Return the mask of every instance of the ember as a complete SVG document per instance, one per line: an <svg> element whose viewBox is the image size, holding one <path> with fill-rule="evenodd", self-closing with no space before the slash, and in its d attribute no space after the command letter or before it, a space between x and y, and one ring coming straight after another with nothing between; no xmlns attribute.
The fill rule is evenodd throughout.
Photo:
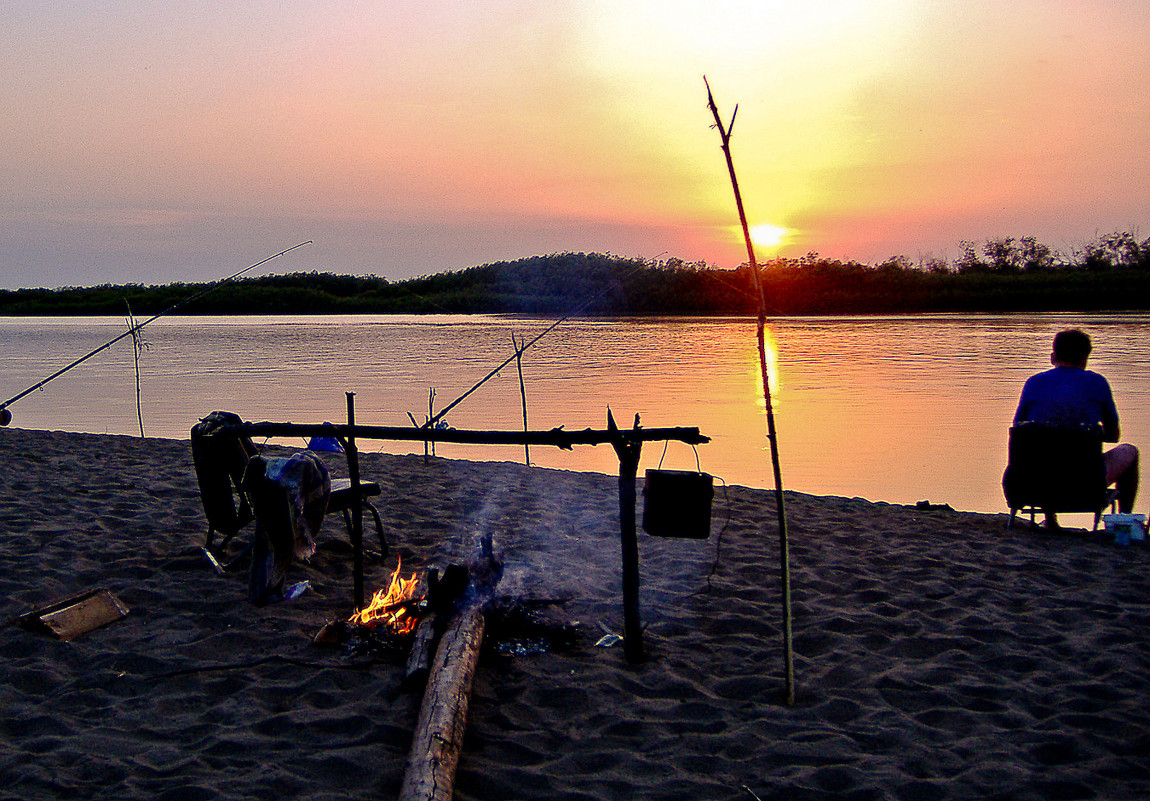
<svg viewBox="0 0 1150 801"><path fill-rule="evenodd" d="M376 592L368 605L362 610L358 611L349 618L349 624L372 627L385 626L391 631L400 635L410 634L415 628L418 622L417 606L421 598L416 597L419 587L419 581L415 572L406 580L401 575L401 560L391 577L389 586Z"/></svg>

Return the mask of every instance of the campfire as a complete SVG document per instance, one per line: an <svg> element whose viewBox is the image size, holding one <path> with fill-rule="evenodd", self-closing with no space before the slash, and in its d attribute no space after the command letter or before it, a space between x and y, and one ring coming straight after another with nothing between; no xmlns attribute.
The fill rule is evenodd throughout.
<svg viewBox="0 0 1150 801"><path fill-rule="evenodd" d="M378 590L365 608L356 612L349 618L348 623L354 626L365 626L371 628L383 626L391 633L402 636L410 634L415 630L419 620L418 609L419 604L423 599L417 574L413 571L409 579L401 576L402 564L400 559L386 588Z"/></svg>

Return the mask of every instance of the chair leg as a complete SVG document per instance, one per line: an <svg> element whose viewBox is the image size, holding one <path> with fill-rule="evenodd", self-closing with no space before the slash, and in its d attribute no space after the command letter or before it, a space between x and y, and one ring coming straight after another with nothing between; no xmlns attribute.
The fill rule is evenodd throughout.
<svg viewBox="0 0 1150 801"><path fill-rule="evenodd" d="M203 550L217 569L226 572L230 572L236 569L248 556L252 548L252 543L245 544L233 558L226 562L220 562L226 548L239 531L234 531L226 534L209 525L208 532ZM217 533L225 534L218 544L214 544L214 540Z"/></svg>
<svg viewBox="0 0 1150 801"><path fill-rule="evenodd" d="M1094 521L1093 532L1097 532L1102 517L1106 511L1108 505L1110 514L1116 514L1118 511L1118 498L1116 490L1111 488L1108 502L1095 512Z"/></svg>
<svg viewBox="0 0 1150 801"><path fill-rule="evenodd" d="M247 542L241 549L230 561L223 565L223 569L228 572L235 570L242 566L244 562L248 559L253 549L253 542Z"/></svg>
<svg viewBox="0 0 1150 801"><path fill-rule="evenodd" d="M220 550L224 549L235 535L236 532L226 533L216 529L210 523L204 547L210 550L216 549ZM215 537L217 533L224 535L218 545L214 545Z"/></svg>
<svg viewBox="0 0 1150 801"><path fill-rule="evenodd" d="M380 544L381 558L386 558L388 554L388 544L386 540L380 515L374 505L368 501L364 500L363 504L370 512L374 520L378 540Z"/></svg>
<svg viewBox="0 0 1150 801"><path fill-rule="evenodd" d="M372 503L365 499L360 502L371 514L373 518L376 530L377 537L380 544L380 559L386 558L388 551L388 545L384 533L381 518L378 512ZM342 511L346 527L350 538L353 530L353 521L349 510L345 508Z"/></svg>

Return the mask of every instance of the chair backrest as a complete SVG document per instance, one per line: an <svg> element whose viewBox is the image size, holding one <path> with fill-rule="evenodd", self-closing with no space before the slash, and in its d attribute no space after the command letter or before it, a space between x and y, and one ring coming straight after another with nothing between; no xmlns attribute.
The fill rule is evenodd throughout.
<svg viewBox="0 0 1150 801"><path fill-rule="evenodd" d="M243 423L237 414L221 411L214 411L190 429L193 460L203 505L211 529L230 537L252 520L253 516L247 500L240 488L249 461L258 452L249 437L223 436L216 433L220 425Z"/></svg>
<svg viewBox="0 0 1150 801"><path fill-rule="evenodd" d="M1008 466L1003 478L1004 493L1011 508L1038 507L1053 512L1095 512L1107 504L1105 469L1102 456L1102 433L1100 428L1060 428L1034 423L1024 423L1010 429Z"/></svg>

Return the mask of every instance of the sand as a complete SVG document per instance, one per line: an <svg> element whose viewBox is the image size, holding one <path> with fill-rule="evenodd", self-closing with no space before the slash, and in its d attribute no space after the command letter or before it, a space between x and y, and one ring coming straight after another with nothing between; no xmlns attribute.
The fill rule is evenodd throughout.
<svg viewBox="0 0 1150 801"><path fill-rule="evenodd" d="M368 566L368 586L382 584L399 555L412 568L451 558L478 532L492 531L507 563L504 598L565 600L548 608L553 619L577 624L575 643L549 652L518 655L487 649L479 663L456 799L968 799L1145 798L1150 789L1150 614L1147 546L1117 547L1105 537L1005 529L1006 515L975 515L789 492L798 703L784 707L774 494L740 487L719 488L709 541L658 540L641 534L642 612L648 661L629 666L620 647L596 647L597 640L622 626L616 485L612 477L493 463L363 454L363 473L384 485L380 505L394 554ZM258 609L246 604L242 575L216 576L198 553L206 530L187 442L5 429L0 429L0 599L6 619L75 592L106 586L132 610L126 618L67 642L7 624L0 635L0 797L28 799L393 798L399 790L420 696L400 691L401 668L394 662L312 644L323 623L351 612L350 546L339 518L328 518L312 563L294 567L289 580L310 580L311 590L295 601Z"/></svg>

